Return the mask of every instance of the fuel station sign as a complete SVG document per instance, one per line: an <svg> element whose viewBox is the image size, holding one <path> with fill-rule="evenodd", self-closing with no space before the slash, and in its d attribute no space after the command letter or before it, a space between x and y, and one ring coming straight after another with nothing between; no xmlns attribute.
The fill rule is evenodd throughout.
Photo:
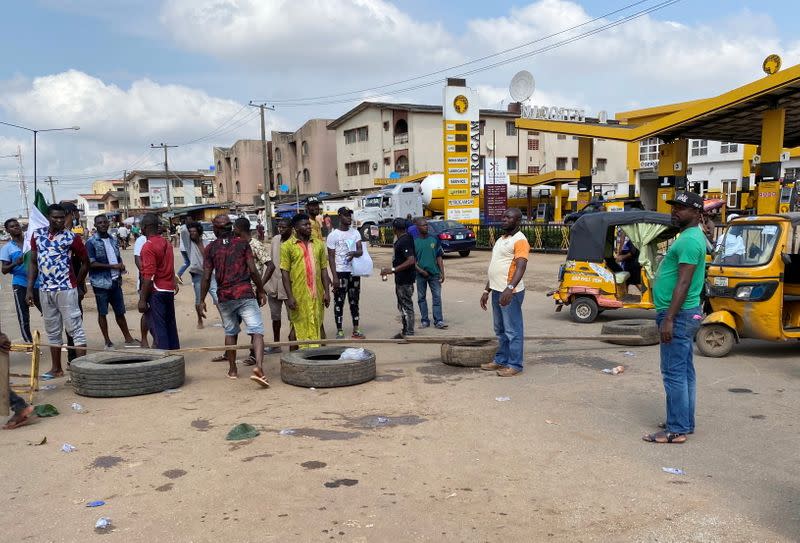
<svg viewBox="0 0 800 543"><path fill-rule="evenodd" d="M444 197L444 214L447 219L465 222L479 222L480 176L480 134L479 111L477 93L466 86L464 80L449 79L444 91L443 117Z"/></svg>

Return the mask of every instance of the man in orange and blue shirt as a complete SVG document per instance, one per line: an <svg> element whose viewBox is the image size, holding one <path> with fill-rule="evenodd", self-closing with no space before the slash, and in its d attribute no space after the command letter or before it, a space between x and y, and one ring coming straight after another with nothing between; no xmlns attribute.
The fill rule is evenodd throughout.
<svg viewBox="0 0 800 543"><path fill-rule="evenodd" d="M509 208L502 217L502 229L505 233L495 242L488 271L488 280L480 301L481 308L486 311L490 296L493 313L494 330L499 342L499 346L493 361L480 365L483 370L496 372L500 377L511 377L523 371L524 335L524 327L521 307L524 299L524 284L522 279L526 269L530 246L528 240L520 230L521 212L518 208Z"/></svg>

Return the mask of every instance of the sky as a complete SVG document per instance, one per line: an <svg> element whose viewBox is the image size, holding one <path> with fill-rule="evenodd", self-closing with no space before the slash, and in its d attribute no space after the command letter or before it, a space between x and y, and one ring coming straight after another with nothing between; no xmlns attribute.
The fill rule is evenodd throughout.
<svg viewBox="0 0 800 543"><path fill-rule="evenodd" d="M251 99L276 106L267 116L268 129L295 130L310 118L337 118L364 99L441 104L443 77L466 74L467 84L478 90L482 107L504 107L509 103L508 84L515 72L528 69L537 80L531 103L613 112L711 96L763 76L760 63L770 52L782 55L785 67L800 63L800 39L796 30L797 10L784 0L539 0L533 1L313 0L13 0L4 7L7 16L0 38L0 121L40 129L80 126L80 130L38 134L38 180L54 176L57 200L90 191L93 179L119 178L126 169L163 169L163 152L150 149L150 143L178 145L169 155L170 169L206 169L213 161L213 146L229 146L238 139L260 138L257 109L246 106ZM17 151L21 148L24 176L33 185L33 140L30 132L0 125L0 213L3 218L23 213L17 182ZM50 200L49 186L39 183L46 197Z"/></svg>

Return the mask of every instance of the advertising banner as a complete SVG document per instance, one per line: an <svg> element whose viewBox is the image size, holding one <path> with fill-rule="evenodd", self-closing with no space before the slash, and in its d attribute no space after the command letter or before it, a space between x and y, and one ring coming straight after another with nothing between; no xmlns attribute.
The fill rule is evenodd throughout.
<svg viewBox="0 0 800 543"><path fill-rule="evenodd" d="M465 86L449 85L444 88L443 121L443 149L444 163L443 167L445 195L444 200L444 214L447 219L476 224L479 220L480 172L480 128L477 92Z"/></svg>

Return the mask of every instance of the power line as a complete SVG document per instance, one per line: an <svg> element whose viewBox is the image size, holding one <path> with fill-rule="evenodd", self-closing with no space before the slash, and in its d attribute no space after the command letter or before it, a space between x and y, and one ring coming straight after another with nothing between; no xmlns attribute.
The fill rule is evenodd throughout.
<svg viewBox="0 0 800 543"><path fill-rule="evenodd" d="M322 100L384 89L441 74L502 55L546 40L593 23L652 0L639 0L616 10L611 11L587 21L537 39L506 49L452 66L417 76L385 84L347 92L306 98L265 100L277 104Z"/></svg>
<svg viewBox="0 0 800 543"><path fill-rule="evenodd" d="M637 12L635 12L617 20L577 35L531 51L481 67L457 74L458 78L484 71L561 47L634 20L646 15L665 8L682 0L669 0ZM303 107L349 103L355 100L366 100L388 95L392 95L442 84L443 79L437 79L432 81L422 83L373 95L324 101L312 102L282 103L282 107Z"/></svg>

